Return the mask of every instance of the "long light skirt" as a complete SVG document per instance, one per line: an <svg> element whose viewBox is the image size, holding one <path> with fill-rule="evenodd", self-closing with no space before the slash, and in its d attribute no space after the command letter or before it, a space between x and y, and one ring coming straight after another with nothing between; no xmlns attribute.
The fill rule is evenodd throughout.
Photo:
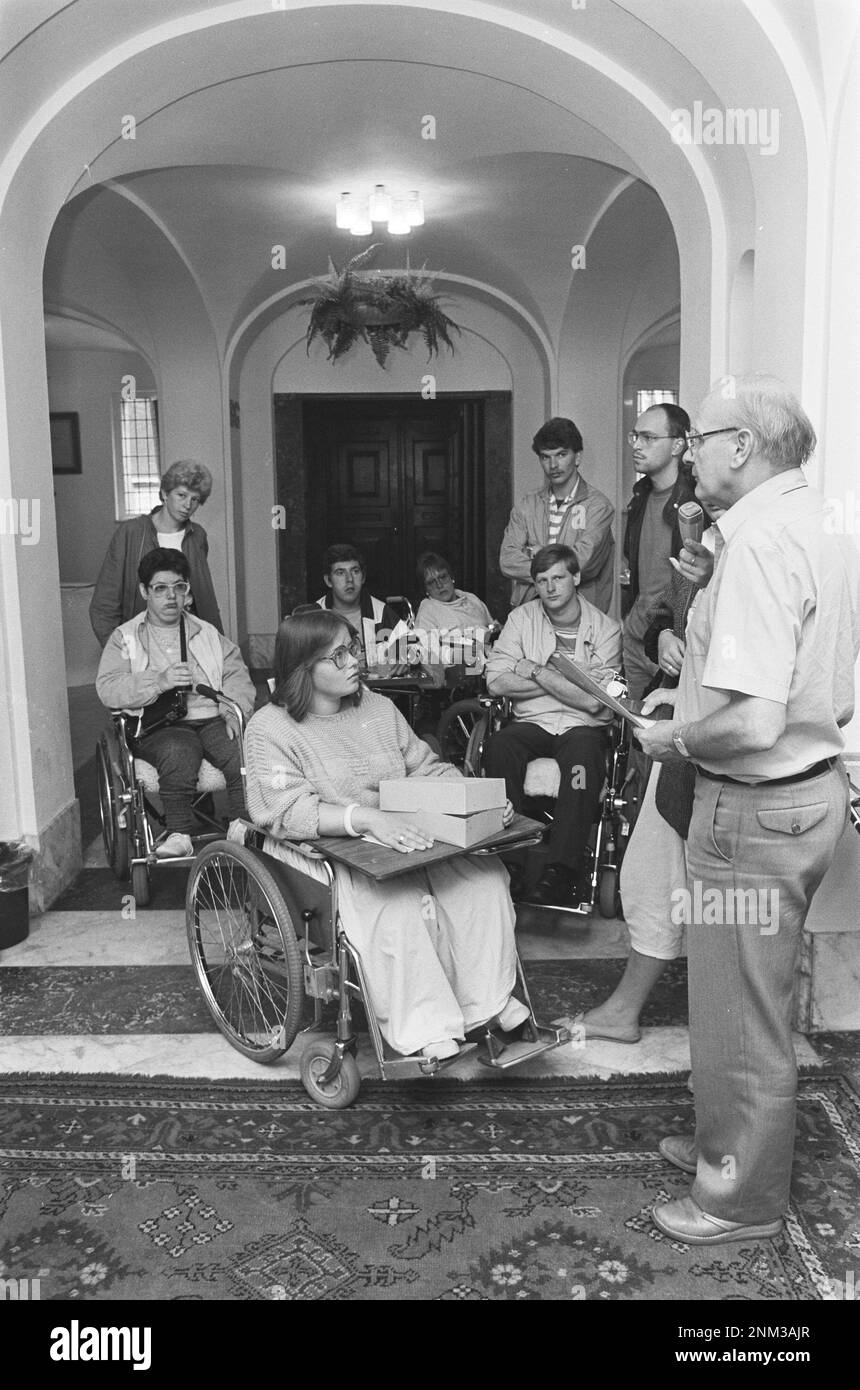
<svg viewBox="0 0 860 1390"><path fill-rule="evenodd" d="M398 1053L410 1054L433 1042L451 1038L462 1039L467 1031L495 1016L507 1002L515 983L514 908L510 897L508 873L496 860L460 857L381 883L335 864L340 917L346 936L361 957L371 995L370 1003L387 1043ZM322 866L268 836L265 851L322 881L326 878Z"/></svg>

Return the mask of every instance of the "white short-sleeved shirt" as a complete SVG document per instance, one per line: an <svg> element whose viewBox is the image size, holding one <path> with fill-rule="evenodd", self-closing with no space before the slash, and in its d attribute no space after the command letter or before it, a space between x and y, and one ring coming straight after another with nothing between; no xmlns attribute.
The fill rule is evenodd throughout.
<svg viewBox="0 0 860 1390"><path fill-rule="evenodd" d="M711 581L690 614L674 722L682 724L706 719L729 703L732 692L764 698L786 706L786 729L772 749L698 759L707 770L752 782L791 776L841 752L845 744L840 731L854 713L854 668L860 646L860 557L850 538L833 535L820 493L809 487L800 468L775 475L738 500L719 520L719 529L725 542Z"/></svg>

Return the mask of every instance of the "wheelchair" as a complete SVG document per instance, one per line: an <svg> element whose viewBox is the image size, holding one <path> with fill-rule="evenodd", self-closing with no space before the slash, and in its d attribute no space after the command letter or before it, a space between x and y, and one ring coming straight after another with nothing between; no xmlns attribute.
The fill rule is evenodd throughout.
<svg viewBox="0 0 860 1390"><path fill-rule="evenodd" d="M592 916L596 904L603 918L624 917L619 887L620 867L638 807L631 793L628 769L631 733L628 722L616 717L608 727L605 774L597 818L591 830L586 850L587 887L577 902L553 904L552 910L583 916ZM511 721L510 701L506 698L483 695L454 705L443 717L437 736L442 749L442 757L459 765L467 776L482 776L483 751L489 738ZM551 802L557 797L561 773L558 765L552 758L536 758L528 765L524 787L526 796L538 803L537 812L547 825L552 822ZM528 906L528 895L517 900Z"/></svg>
<svg viewBox="0 0 860 1390"><path fill-rule="evenodd" d="M187 868L194 862L194 855L158 860L155 849L165 819L150 799L159 792L156 767L132 753L130 730L134 718L124 713L114 713L96 748L96 765L99 808L103 842L108 863L118 880L131 882L131 890L138 907L147 907L151 901L153 872L156 867L168 869ZM211 828L205 834L192 837L198 844L224 835L225 825L211 814L212 795L227 788L223 773L204 760L200 768L192 808L198 820ZM235 711L240 708L227 701Z"/></svg>
<svg viewBox="0 0 860 1390"><path fill-rule="evenodd" d="M266 1065L285 1054L301 1032L309 1035L300 1060L300 1079L312 1100L331 1110L347 1107L356 1098L360 1085L353 1009L362 1004L380 1079L435 1075L473 1051L486 1066L504 1070L573 1040L573 1033L563 1026L537 1024L518 951L517 988L530 1012L518 1038L497 1032L490 1021L450 1059L404 1057L390 1050L368 1003L370 996L361 958L344 933L338 910L337 879L325 844L284 843L321 869L321 879L266 852L267 834L247 823L234 821L226 838L205 845L193 862L186 893L186 924L190 955L204 1000L220 1033L243 1055ZM515 842L518 846L537 843L541 829L528 822ZM490 843L467 852L478 855L495 854L499 847ZM305 997L313 1001L313 1020L303 1026ZM335 1012L333 1038L324 1011Z"/></svg>

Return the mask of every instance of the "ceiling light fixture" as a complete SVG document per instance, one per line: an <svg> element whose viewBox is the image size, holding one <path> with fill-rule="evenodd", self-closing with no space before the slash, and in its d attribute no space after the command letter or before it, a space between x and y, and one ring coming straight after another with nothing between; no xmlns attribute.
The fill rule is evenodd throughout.
<svg viewBox="0 0 860 1390"><path fill-rule="evenodd" d="M389 234L397 236L406 235L415 227L424 225L425 218L423 198L418 190L411 190L407 193L395 195L382 183L375 185L367 198L349 191L342 192L336 200L335 218L337 229L348 230L355 236L368 236L373 234L375 224L386 223Z"/></svg>

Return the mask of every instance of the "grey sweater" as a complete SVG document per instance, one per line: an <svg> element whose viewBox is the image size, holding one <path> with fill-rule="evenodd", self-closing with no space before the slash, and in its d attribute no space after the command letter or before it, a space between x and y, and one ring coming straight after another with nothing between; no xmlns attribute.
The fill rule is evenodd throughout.
<svg viewBox="0 0 860 1390"><path fill-rule="evenodd" d="M391 700L364 689L360 704L329 716L308 715L298 723L282 707L270 703L257 712L248 723L245 741L248 810L253 821L277 837L295 839L316 838L319 833L319 804L379 806L379 781L415 776L460 778L460 772L450 764L443 763L422 740L418 739Z"/></svg>

